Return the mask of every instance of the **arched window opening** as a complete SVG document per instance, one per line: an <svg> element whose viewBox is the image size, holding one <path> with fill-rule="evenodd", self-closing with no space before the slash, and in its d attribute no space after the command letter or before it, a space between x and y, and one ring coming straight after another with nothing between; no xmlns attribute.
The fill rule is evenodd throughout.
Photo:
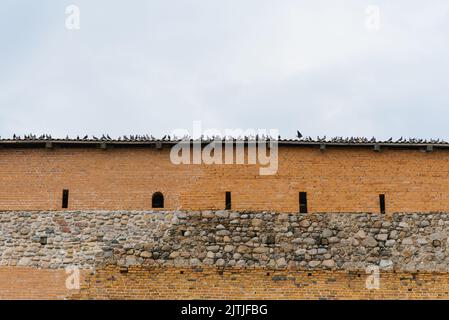
<svg viewBox="0 0 449 320"><path fill-rule="evenodd" d="M155 192L152 197L152 208L164 208L164 197L162 193L160 192Z"/></svg>

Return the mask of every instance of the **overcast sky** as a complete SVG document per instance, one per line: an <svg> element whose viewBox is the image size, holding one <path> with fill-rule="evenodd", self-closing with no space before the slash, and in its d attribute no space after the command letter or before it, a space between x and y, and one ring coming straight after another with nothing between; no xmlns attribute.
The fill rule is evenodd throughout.
<svg viewBox="0 0 449 320"><path fill-rule="evenodd" d="M306 135L376 136L382 138L406 136L449 139L449 1L381 0L375 1L353 0L281 0L157 0L114 1L110 0L2 0L0 8L0 133L2 137L28 133L50 133L55 136L109 133L113 135L149 133L158 136L179 128L191 129L193 120L201 120L204 128L278 129L284 137L294 137L297 128ZM77 5L80 10L80 30L66 29L66 6ZM376 5L380 11L380 29L374 25L369 5Z"/></svg>

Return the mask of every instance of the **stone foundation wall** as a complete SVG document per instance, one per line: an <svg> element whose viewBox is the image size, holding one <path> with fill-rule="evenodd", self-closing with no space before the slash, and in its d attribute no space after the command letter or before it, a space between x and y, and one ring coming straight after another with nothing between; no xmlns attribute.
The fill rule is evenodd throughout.
<svg viewBox="0 0 449 320"><path fill-rule="evenodd" d="M399 214L388 215L366 214L289 214L262 212L252 213L222 211L184 212L149 212L4 212L0 214L0 265L5 266L26 266L55 269L74 265L86 269L112 264L120 266L168 266L260 267L274 269L288 268L310 270L363 270L370 265L377 265L386 270L444 272L449 271L449 247L448 243L449 229L449 215L445 213L427 214Z"/></svg>
<svg viewBox="0 0 449 320"><path fill-rule="evenodd" d="M448 297L449 263L449 213L380 215L376 214L289 214L265 212L242 212L222 211L116 212L84 211L80 212L1 212L0 220L0 297L30 297L41 287L40 294L54 298L202 298L318 298L320 294L325 298L403 298L409 295L417 298L436 297ZM83 276L81 292L68 292L63 285L67 276L63 269L67 267L79 267ZM381 273L381 286L379 290L366 290L367 267L378 266Z"/></svg>

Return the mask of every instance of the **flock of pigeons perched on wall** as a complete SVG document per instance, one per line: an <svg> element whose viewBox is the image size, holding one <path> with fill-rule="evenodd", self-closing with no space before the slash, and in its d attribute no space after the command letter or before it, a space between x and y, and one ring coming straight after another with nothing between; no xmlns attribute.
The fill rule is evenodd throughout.
<svg viewBox="0 0 449 320"><path fill-rule="evenodd" d="M287 142L322 143L356 144L383 143L406 144L447 144L449 143L441 139L428 139L406 138L402 137L398 139L378 140L374 137L370 138L362 137L342 137L340 136L328 138L326 136L313 138L309 136L304 138L298 130L296 139L282 139L280 135L276 138L266 135L259 135L239 137L203 136L194 140L209 141L240 141L277 140ZM116 138L112 138L107 134L99 137L86 135L81 137L71 138L68 136L62 139L58 138L52 138L51 135L45 134L37 136L32 134L21 136L14 134L12 138L4 138L0 137L0 141L63 141L80 142L84 141L113 142L151 142L160 141L165 142L187 140L192 140L190 136L179 137L166 135L159 139L151 135L126 135Z"/></svg>

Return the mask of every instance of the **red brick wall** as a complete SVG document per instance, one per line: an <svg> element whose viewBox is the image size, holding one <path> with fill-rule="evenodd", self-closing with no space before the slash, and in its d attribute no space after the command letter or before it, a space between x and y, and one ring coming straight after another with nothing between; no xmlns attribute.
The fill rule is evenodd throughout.
<svg viewBox="0 0 449 320"><path fill-rule="evenodd" d="M70 293L65 284L67 275L66 276L65 270L37 269L26 267L0 267L0 299L38 299L42 300L51 299L66 299Z"/></svg>
<svg viewBox="0 0 449 320"><path fill-rule="evenodd" d="M259 269L229 269L222 271L212 268L199 269L161 268L152 269L132 268L126 273L121 273L119 269L111 267L99 270L85 281L80 292L72 295L71 299L224 299L228 300L237 299L445 299L449 299L448 273L421 273L415 274L386 272L380 274L379 283L379 289L367 290L366 283L368 275L363 272L327 271L274 271Z"/></svg>
<svg viewBox="0 0 449 320"><path fill-rule="evenodd" d="M379 278L379 289L367 289L366 283L368 275L363 272L325 271L278 271L259 269L231 269L221 270L214 268L188 269L178 268L153 268L147 269L139 267L130 268L124 274L118 267L109 267L98 270L94 273L86 273L81 284L81 290L67 292L66 298L71 299L224 299L228 300L239 299L449 299L448 273L404 273L382 272ZM36 277L51 271L31 269L32 274L36 275L34 282L41 282L35 288L44 288L52 284L47 282L47 278ZM24 294L16 289L15 294L20 297Z"/></svg>
<svg viewBox="0 0 449 320"><path fill-rule="evenodd" d="M213 268L198 269L166 268L145 269L138 267L130 268L125 274L116 267L110 267L99 269L94 273L85 270L81 272L81 290L67 290L65 286L66 275L64 270L57 270L14 267L0 267L0 299L230 299L395 299L449 299L448 273L399 273L385 272L380 275L379 289L368 290L365 284L368 275L362 272L328 271L274 271L259 269L228 269L223 271Z"/></svg>
<svg viewBox="0 0 449 320"><path fill-rule="evenodd" d="M449 299L448 273L399 273L385 272L380 275L379 289L367 290L365 283L368 275L362 272L328 271L274 271L259 269L228 269L223 271L213 268L198 269L166 268L145 269L138 267L131 268L124 274L118 267L109 267L97 270L93 273L86 270L81 272L81 290L68 290L65 285L66 275L65 270L40 269L25 267L0 267L0 299L230 299L396 299Z"/></svg>
<svg viewBox="0 0 449 320"><path fill-rule="evenodd" d="M400 150L384 149L379 153L366 148L330 148L324 151L309 147L279 147L279 169L277 175L260 177L258 167L250 165L172 165L169 158L169 149L135 148L102 150L96 149L0 149L0 210L61 210L62 189L70 189L69 210L87 209L114 210L142 210L151 209L151 194L158 190L165 194L165 204L168 209L223 209L225 205L225 191L231 191L233 210L255 210L298 211L298 191L308 191L309 212L379 212L379 193L385 193L387 212L416 212L449 211L449 152L440 150L428 153L418 150Z"/></svg>

